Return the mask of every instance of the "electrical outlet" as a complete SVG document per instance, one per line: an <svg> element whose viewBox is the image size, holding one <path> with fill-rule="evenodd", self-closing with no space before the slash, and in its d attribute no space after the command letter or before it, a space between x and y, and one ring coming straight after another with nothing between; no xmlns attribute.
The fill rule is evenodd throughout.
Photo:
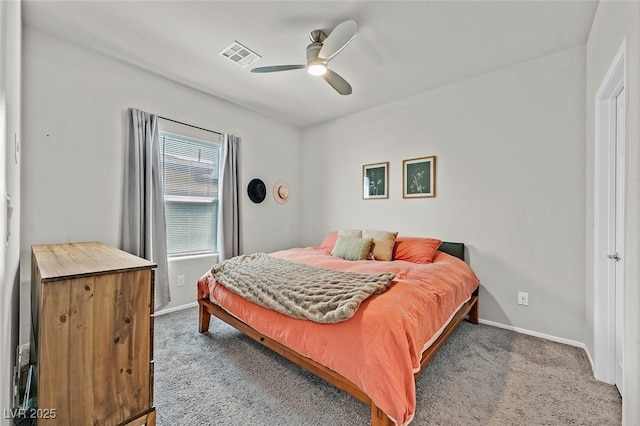
<svg viewBox="0 0 640 426"><path fill-rule="evenodd" d="M185 284L185 275L178 275L177 278L177 286L184 286Z"/></svg>
<svg viewBox="0 0 640 426"><path fill-rule="evenodd" d="M524 292L518 292L518 304L521 305L528 306L528 293Z"/></svg>

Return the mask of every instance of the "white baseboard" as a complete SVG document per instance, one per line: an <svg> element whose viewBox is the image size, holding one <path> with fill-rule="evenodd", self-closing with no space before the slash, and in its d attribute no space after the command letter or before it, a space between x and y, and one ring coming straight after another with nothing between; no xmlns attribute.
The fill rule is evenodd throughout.
<svg viewBox="0 0 640 426"><path fill-rule="evenodd" d="M154 316L159 316L170 313L198 306L198 302L193 302L187 304L169 308L154 312Z"/></svg>
<svg viewBox="0 0 640 426"><path fill-rule="evenodd" d="M556 342L565 344L583 349L587 352L590 362L591 359L584 343L562 338L537 332L512 326L499 323L487 320L479 319L480 323L496 327L505 329L532 336L537 337Z"/></svg>

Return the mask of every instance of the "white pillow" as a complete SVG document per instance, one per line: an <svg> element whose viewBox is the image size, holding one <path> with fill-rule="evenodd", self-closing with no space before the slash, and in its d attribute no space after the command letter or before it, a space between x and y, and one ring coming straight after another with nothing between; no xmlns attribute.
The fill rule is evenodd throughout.
<svg viewBox="0 0 640 426"><path fill-rule="evenodd" d="M340 229L338 232L338 236L350 237L357 238L362 238L362 231L359 229Z"/></svg>

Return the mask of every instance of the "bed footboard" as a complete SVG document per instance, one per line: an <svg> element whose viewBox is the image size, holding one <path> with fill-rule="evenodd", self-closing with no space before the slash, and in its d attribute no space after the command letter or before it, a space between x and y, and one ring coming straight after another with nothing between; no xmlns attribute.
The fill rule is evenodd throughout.
<svg viewBox="0 0 640 426"><path fill-rule="evenodd" d="M328 368L296 352L284 345L255 330L245 323L238 319L207 299L199 299L199 330L201 334L208 331L211 315L215 316L243 333L257 342L265 346L296 364L302 367L336 387L346 392L371 407L371 426L390 426L395 425L386 414L376 406L369 396L348 379Z"/></svg>
<svg viewBox="0 0 640 426"><path fill-rule="evenodd" d="M265 346L338 388L348 393L371 407L371 426L390 426L394 425L393 421L371 400L369 396L348 379L332 370L296 352L284 345L262 334L207 299L199 299L199 330L201 334L208 331L212 314L243 333L257 342ZM478 296L476 290L469 300L463 305L433 344L423 354L420 371L415 374L416 379L435 354L462 321L466 318L474 324L478 324Z"/></svg>

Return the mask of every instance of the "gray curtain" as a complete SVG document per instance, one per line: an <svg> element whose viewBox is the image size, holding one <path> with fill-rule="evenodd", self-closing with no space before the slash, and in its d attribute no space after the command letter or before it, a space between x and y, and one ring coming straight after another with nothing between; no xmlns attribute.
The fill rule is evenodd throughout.
<svg viewBox="0 0 640 426"><path fill-rule="evenodd" d="M130 108L128 112L129 135L125 150L124 193L121 234L121 246L123 250L156 263L155 284L155 307L159 308L167 304L170 300L167 259L166 227L159 144L158 119L156 115Z"/></svg>
<svg viewBox="0 0 640 426"><path fill-rule="evenodd" d="M218 212L218 248L220 261L236 256L242 253L242 248L240 218L240 197L238 163L238 154L239 138L232 135L222 134L221 165Z"/></svg>

